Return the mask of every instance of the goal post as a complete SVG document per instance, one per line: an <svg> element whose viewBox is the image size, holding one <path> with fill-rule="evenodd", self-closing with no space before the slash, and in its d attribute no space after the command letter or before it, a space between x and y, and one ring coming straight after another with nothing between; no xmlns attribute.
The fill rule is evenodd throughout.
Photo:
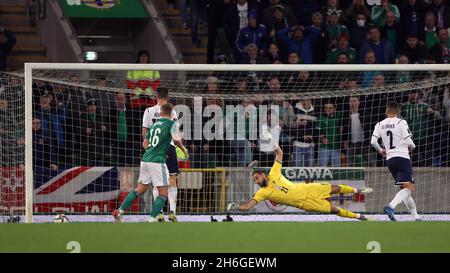
<svg viewBox="0 0 450 273"><path fill-rule="evenodd" d="M32 103L32 73L33 65L29 63L25 63L24 75L25 85L25 223L32 223L33 207L33 192L34 188L33 179L33 152L32 119L32 110L33 112Z"/></svg>
<svg viewBox="0 0 450 273"><path fill-rule="evenodd" d="M148 81L160 81L156 87L167 87L176 110L184 110L180 122L186 136L188 128L192 140L197 134L202 138L198 145L193 139L191 147L196 147L197 151L208 148L208 153L201 154L190 162L190 168L186 173L198 172L205 177L217 175L210 183L222 185L210 187L205 198L218 205L219 210L213 209L216 205L199 205L186 214L208 214L223 213L224 204L233 201L243 201L250 198L257 188L251 181L251 169L271 167L262 160L271 161L273 152L265 145L261 135L263 129L278 134L278 142L284 144L285 158L285 176L295 182L318 181L346 182L355 186L370 185L380 192L366 198L364 206L358 208L360 196L341 197L333 201L338 203L355 202L356 210L380 213L379 208L394 196L393 180L387 172L386 167L367 164L377 154L364 154L364 160L358 155L351 159L353 166L349 163L349 147L353 134L350 116L345 126L339 121L328 120L324 113L328 103L343 118L345 111L349 111L349 97L366 97L364 108L359 111L371 123L360 132L365 135L368 129L374 127L373 121L383 116L381 109L390 98L406 105L410 91L428 90L427 104L436 98L430 96L434 89L439 91L440 119L444 122L442 96L448 96L450 81L448 64L377 65L212 65L190 64L116 64L26 63L24 73L25 95L25 222L33 222L33 206L35 199L33 167L33 105L37 103L33 83L38 80L57 86L66 86L108 93L112 98L120 91L132 96L139 83L130 89L125 80L131 80L129 71L159 71L157 80L154 73ZM440 158L438 162L417 166L419 178L429 180L437 179L429 189L419 188L418 210L428 213L450 213L450 186L442 182L449 177L448 166ZM433 120L428 127L414 123L412 130L414 136L414 129L422 131L439 129L438 136L422 137L425 153L430 152L429 161L437 160L436 152L440 146L443 153L447 152L446 142L447 128ZM266 203L262 209L252 213L299 213L274 204ZM299 110L303 99L316 101L314 118ZM179 187L179 206L192 202L193 190ZM307 129L308 139L295 135L299 131L296 126L312 120L321 124ZM77 99L88 104L89 97L83 92L69 94L71 100ZM154 100L154 86L150 84L138 91ZM134 126L141 128L142 106L133 120ZM99 74L107 82L100 87L93 84ZM208 84L216 81L220 87L214 91L208 90ZM239 80L245 82L246 92L238 91ZM326 126L331 122L340 122L335 127L317 129L315 127ZM69 80L72 74L77 74L81 80L75 83ZM133 154L136 159L130 165L137 166L140 157ZM92 170L108 175L109 169ZM313 157L312 162L306 158L305 150ZM368 151L372 149L367 145L357 149ZM280 128L270 125L276 118ZM117 186L110 193L120 191L122 184ZM203 134L207 127L212 132L207 136ZM40 190L48 190L51 185L43 185ZM208 141L221 134L219 141ZM223 113L223 120L215 118L219 113ZM104 187L97 193L107 195ZM85 188L79 187L81 192L90 186L84 183ZM436 195L439 200L433 200L429 195ZM72 157L67 150L63 157ZM306 77L299 74L304 71L309 73ZM383 76L378 83L375 78L379 75ZM365 163L355 164L354 160L361 160ZM98 168L106 168L107 165L98 164ZM322 156L326 157L325 166L321 160ZM189 119L185 116L187 112L193 115ZM75 174L59 173L68 177ZM292 117L287 116L286 111L292 112ZM367 144L367 139L361 139L361 143ZM442 141L444 146L433 145ZM102 105L102 109L107 112L106 106ZM196 115L199 107L201 116ZM444 158L449 154L439 154ZM185 181L191 176L184 176Z"/></svg>

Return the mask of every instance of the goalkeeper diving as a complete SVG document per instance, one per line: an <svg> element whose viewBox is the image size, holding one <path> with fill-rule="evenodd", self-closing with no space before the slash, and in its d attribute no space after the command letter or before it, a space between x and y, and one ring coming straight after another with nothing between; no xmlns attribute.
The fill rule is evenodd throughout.
<svg viewBox="0 0 450 273"><path fill-rule="evenodd" d="M245 203L238 205L232 202L228 206L228 211L238 210L242 211L246 211L251 209L261 201L268 200L273 202L298 208L310 212L332 213L342 217L356 219L364 221L369 219L361 214L352 212L334 205L330 203L329 199L331 194L352 193L361 193L365 194L373 192L373 188L364 187L359 189L345 185L332 185L329 183L292 183L281 174L283 153L279 145L273 142L270 133L265 132L265 137L272 141L275 149L275 162L268 175L261 171L257 170L253 172L252 178L260 187L251 200Z"/></svg>

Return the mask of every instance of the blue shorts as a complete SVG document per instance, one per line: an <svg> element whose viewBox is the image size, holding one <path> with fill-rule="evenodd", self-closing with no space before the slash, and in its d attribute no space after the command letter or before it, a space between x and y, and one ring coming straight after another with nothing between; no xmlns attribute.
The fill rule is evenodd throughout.
<svg viewBox="0 0 450 273"><path fill-rule="evenodd" d="M386 162L388 168L395 180L395 185L400 186L404 183L405 183L409 182L414 184L413 172L412 167L411 160L405 158L399 157L394 157L386 161Z"/></svg>
<svg viewBox="0 0 450 273"><path fill-rule="evenodd" d="M168 152L168 157L166 161L167 167L170 175L174 175L179 174L179 169L177 157L176 150L175 146L171 145L170 146Z"/></svg>

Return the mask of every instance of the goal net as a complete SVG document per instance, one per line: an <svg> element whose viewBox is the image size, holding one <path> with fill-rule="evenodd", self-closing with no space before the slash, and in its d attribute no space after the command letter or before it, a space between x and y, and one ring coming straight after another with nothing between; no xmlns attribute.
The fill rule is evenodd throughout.
<svg viewBox="0 0 450 273"><path fill-rule="evenodd" d="M264 132L270 132L283 151L283 174L294 183L324 182L373 187L375 192L369 195L343 194L331 197L331 202L353 211L380 214L397 192L394 181L383 160L369 144L375 124L384 119L386 102L397 101L401 106L401 115L408 123L417 147L412 156L417 191L413 194L419 213L432 216L450 213L449 131L450 111L449 85L450 79L446 65L314 65L199 65L29 64L24 78L5 74L1 76L0 113L1 153L0 212L4 215L27 215L27 221L52 221L52 215L65 213L71 221L112 221L111 211L117 208L138 183L140 159L143 153L141 132L143 114L146 108L155 105L158 88L167 88L178 117L178 124L190 156L188 160L179 155L177 213L182 220L209 220L211 215L225 214L228 202L239 203L250 200L258 188L250 176L255 169L269 170L274 161L274 150ZM276 221L307 214L299 209L264 201L247 213L238 213L263 218L267 215L276 215ZM138 198L126 212L126 220L146 221L153 202L151 190ZM402 204L396 209L400 213L408 213Z"/></svg>

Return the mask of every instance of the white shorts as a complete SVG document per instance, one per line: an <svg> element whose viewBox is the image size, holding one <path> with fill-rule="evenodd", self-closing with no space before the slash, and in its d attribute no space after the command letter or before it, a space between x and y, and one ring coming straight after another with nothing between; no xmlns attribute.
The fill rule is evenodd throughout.
<svg viewBox="0 0 450 273"><path fill-rule="evenodd" d="M146 185L151 184L155 187L168 186L169 172L166 163L143 162L141 162L140 169L139 179L139 183Z"/></svg>

